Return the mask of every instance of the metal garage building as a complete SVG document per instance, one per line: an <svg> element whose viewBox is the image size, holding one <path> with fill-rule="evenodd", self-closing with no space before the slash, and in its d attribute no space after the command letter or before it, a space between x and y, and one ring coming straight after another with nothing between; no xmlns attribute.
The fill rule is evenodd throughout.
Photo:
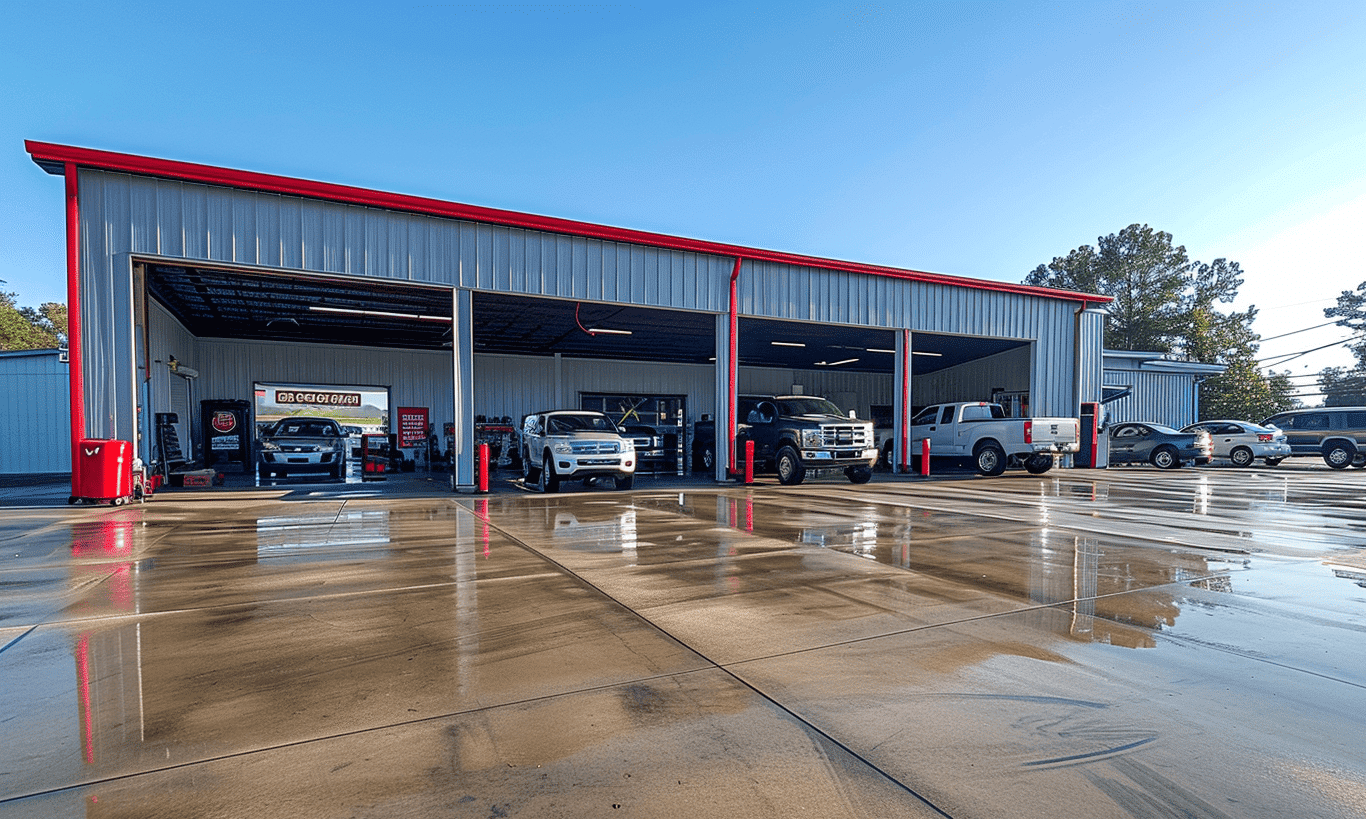
<svg viewBox="0 0 1366 819"><path fill-rule="evenodd" d="M30 141L25 146L39 167L66 178L72 442L89 437L134 441L138 456L151 461L154 413L180 410L183 438L198 440L196 402L207 398L251 400L257 383L387 387L391 406L428 408L433 427L450 426L456 463L453 486L473 485L475 416L518 418L533 410L580 404L596 396L667 397L688 422L706 413L732 430L736 393L795 392L825 395L865 418L881 411L902 432L912 407L941 401L1013 398L1035 415L1077 415L1080 402L1101 400L1104 297L789 254L270 175ZM730 441L719 435L715 478L725 478Z"/></svg>
<svg viewBox="0 0 1366 819"><path fill-rule="evenodd" d="M1103 388L1108 423L1135 421L1162 423L1179 429L1200 420L1199 403L1200 382L1225 372L1225 365L1199 363L1180 360L1160 352L1104 350Z"/></svg>
<svg viewBox="0 0 1366 819"><path fill-rule="evenodd" d="M0 383L6 387L0 391L0 479L15 476L56 476L69 472L71 462L68 389L70 374L63 349L0 351Z"/></svg>

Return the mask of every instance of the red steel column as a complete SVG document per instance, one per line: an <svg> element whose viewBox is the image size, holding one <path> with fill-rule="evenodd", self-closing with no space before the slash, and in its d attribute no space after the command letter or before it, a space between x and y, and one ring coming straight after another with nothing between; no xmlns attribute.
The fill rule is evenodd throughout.
<svg viewBox="0 0 1366 819"><path fill-rule="evenodd" d="M79 482L80 459L79 454L80 441L86 436L81 335L79 193L77 165L73 162L66 162L64 166L65 193L68 309L67 339L69 363L70 417L72 480L73 497Z"/></svg>

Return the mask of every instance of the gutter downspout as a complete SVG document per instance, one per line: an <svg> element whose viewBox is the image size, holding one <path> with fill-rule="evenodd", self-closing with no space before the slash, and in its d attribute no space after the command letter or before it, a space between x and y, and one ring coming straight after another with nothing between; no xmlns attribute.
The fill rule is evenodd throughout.
<svg viewBox="0 0 1366 819"><path fill-rule="evenodd" d="M737 384L738 372L738 279L744 257L737 256L730 279L729 310L728 379L727 385L728 417L728 476L734 475L736 471L737 412L738 400Z"/></svg>
<svg viewBox="0 0 1366 819"><path fill-rule="evenodd" d="M82 351L80 277L79 189L77 165L69 161L64 164L66 229L68 312L67 340L69 367L72 497L76 495L80 480L80 442L86 435Z"/></svg>

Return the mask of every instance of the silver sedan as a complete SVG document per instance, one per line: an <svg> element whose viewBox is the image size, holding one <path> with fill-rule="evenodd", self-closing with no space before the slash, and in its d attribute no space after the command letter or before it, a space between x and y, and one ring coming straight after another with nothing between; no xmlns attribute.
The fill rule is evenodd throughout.
<svg viewBox="0 0 1366 819"><path fill-rule="evenodd" d="M1213 447L1213 457L1228 459L1236 466L1245 467L1260 459L1270 466L1275 466L1291 453L1285 433L1279 429L1237 420L1209 420L1187 426L1181 431L1188 432L1205 431L1209 433Z"/></svg>

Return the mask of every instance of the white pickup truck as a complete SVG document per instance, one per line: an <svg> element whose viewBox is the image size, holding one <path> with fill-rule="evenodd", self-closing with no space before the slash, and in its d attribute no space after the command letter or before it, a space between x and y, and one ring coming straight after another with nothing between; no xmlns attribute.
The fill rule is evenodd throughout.
<svg viewBox="0 0 1366 819"><path fill-rule="evenodd" d="M923 440L929 439L931 457L972 458L977 472L983 475L999 475L1009 466L1022 466L1032 474L1043 474L1053 467L1056 456L1079 451L1080 421L1074 418L1007 418L1001 405L984 402L935 404L924 409L911 420L912 455L919 455Z"/></svg>

